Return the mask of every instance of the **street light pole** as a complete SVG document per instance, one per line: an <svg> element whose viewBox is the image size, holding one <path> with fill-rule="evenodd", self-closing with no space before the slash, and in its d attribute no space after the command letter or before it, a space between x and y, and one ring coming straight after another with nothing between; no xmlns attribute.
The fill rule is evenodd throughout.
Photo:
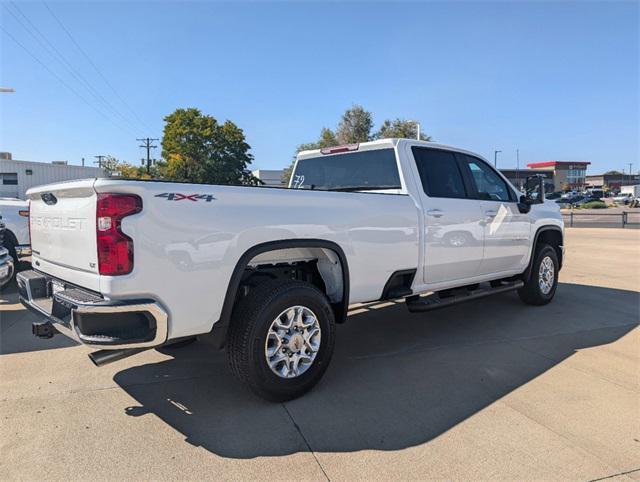
<svg viewBox="0 0 640 482"><path fill-rule="evenodd" d="M497 167L497 154L503 152L500 150L495 150L494 153L494 167L498 168Z"/></svg>
<svg viewBox="0 0 640 482"><path fill-rule="evenodd" d="M411 122L415 124L417 133L416 138L418 140L420 140L421 128L420 124L418 121L409 119L407 122Z"/></svg>

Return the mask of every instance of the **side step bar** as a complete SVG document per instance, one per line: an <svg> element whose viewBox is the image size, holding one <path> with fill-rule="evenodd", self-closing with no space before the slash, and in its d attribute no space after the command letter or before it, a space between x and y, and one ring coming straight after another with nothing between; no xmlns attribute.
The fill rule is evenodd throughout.
<svg viewBox="0 0 640 482"><path fill-rule="evenodd" d="M525 283L522 281L507 282L497 287L484 288L471 291L462 292L449 297L443 298L437 293L424 297L410 297L406 299L406 306L410 312L425 312L450 306L456 304L477 299L496 294L507 292L521 288Z"/></svg>

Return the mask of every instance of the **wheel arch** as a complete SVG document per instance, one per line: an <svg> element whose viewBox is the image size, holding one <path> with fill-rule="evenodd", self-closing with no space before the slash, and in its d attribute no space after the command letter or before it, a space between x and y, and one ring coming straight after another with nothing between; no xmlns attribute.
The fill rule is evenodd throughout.
<svg viewBox="0 0 640 482"><path fill-rule="evenodd" d="M564 234L562 230L559 226L551 225L539 227L535 234L530 255L530 259L527 268L523 274L524 279L528 279L531 273L531 271L539 245L543 243L551 245L555 249L558 259L560 269L563 263L563 245L564 241L563 236Z"/></svg>
<svg viewBox="0 0 640 482"><path fill-rule="evenodd" d="M245 251L236 264L229 281L222 308L220 318L215 324L212 332L214 345L220 347L224 344L235 304L242 280L243 274L253 259L265 253L289 249L304 248L317 248L330 251L335 254L340 264L342 279L342 293L339 302L331 303L337 323L342 323L346 320L349 301L349 291L350 287L348 262L343 249L335 242L319 239L287 239L265 242L254 246Z"/></svg>

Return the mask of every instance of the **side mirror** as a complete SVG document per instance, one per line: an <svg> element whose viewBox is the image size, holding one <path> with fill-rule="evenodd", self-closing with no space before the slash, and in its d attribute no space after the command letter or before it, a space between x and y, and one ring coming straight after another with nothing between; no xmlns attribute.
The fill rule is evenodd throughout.
<svg viewBox="0 0 640 482"><path fill-rule="evenodd" d="M545 194L544 189L544 177L539 175L531 176L526 178L525 187L524 202L530 205L535 204L540 204L544 202L544 198Z"/></svg>
<svg viewBox="0 0 640 482"><path fill-rule="evenodd" d="M525 188L525 193L520 198L518 204L518 208L521 213L525 214L529 212L532 204L540 204L544 202L544 177L537 175L533 176L526 177Z"/></svg>

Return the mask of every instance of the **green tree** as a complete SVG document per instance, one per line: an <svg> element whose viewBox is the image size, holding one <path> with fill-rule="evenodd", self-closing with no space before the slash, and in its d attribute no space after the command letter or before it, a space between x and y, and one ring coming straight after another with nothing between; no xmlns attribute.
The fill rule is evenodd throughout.
<svg viewBox="0 0 640 482"><path fill-rule="evenodd" d="M361 105L354 105L345 111L335 131L327 128L323 128L317 141L309 143L301 144L297 147L296 154L303 150L319 149L344 144L360 143L375 139L388 138L394 137L415 139L417 134L415 122L398 118L394 120L385 120L378 131L374 134L371 133L374 125L372 112L366 111ZM288 168L284 169L282 179L285 184L289 183L295 161L295 155L294 161ZM432 137L420 133L421 140L430 141Z"/></svg>
<svg viewBox="0 0 640 482"><path fill-rule="evenodd" d="M165 124L162 142L162 155L166 162L166 176L174 180L218 184L242 184L257 185L262 183L247 170L253 158L243 132L238 126L228 120L221 124L212 116L204 115L197 108L178 109L164 118Z"/></svg>
<svg viewBox="0 0 640 482"><path fill-rule="evenodd" d="M377 139L390 138L403 138L416 139L417 133L417 126L416 122L403 119L397 118L393 120L388 119L383 122L380 128L376 133L374 137ZM431 141L431 137L422 133L420 135L420 139L424 141Z"/></svg>
<svg viewBox="0 0 640 482"><path fill-rule="evenodd" d="M118 173L118 167L122 164L118 159L111 155L107 155L101 160L100 167L106 171L110 176Z"/></svg>
<svg viewBox="0 0 640 482"><path fill-rule="evenodd" d="M339 123L335 134L338 144L348 144L364 142L368 141L372 139L371 131L373 127L373 117L370 111L366 111L361 105L353 105L351 108L346 110Z"/></svg>

